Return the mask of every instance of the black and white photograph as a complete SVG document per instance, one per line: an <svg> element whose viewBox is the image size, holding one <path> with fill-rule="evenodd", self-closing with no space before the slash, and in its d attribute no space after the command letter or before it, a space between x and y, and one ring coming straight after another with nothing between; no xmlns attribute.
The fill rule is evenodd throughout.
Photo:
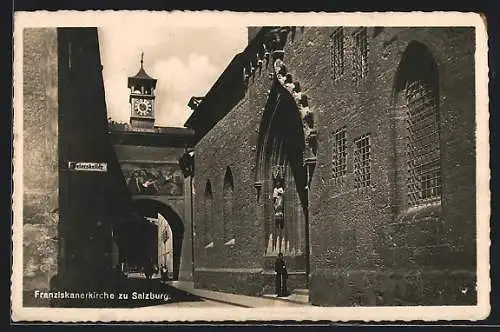
<svg viewBox="0 0 500 332"><path fill-rule="evenodd" d="M58 321L313 320L478 320L489 315L489 224L490 220L487 37L484 21L475 13L336 13L272 14L217 12L47 12L17 13L14 20L14 155L12 313L14 320Z"/></svg>

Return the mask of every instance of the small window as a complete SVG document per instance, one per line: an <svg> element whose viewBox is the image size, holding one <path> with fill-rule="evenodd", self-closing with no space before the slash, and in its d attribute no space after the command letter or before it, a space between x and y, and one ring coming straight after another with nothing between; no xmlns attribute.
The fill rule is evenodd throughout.
<svg viewBox="0 0 500 332"><path fill-rule="evenodd" d="M331 66L332 76L334 80L338 80L342 76L344 72L344 37L343 28L337 28L331 36L332 41L331 44Z"/></svg>
<svg viewBox="0 0 500 332"><path fill-rule="evenodd" d="M209 181L207 181L205 189L204 202L204 208L203 233L203 237L204 245L206 245L212 241L212 235L211 233L213 225L212 226L213 220L213 198L211 185Z"/></svg>
<svg viewBox="0 0 500 332"><path fill-rule="evenodd" d="M369 135L363 135L354 141L354 186L357 189L370 186L371 184L371 144Z"/></svg>
<svg viewBox="0 0 500 332"><path fill-rule="evenodd" d="M347 129L343 128L338 130L334 133L333 142L333 152L332 156L333 172L333 178L337 179L342 177L342 176L346 175L347 171L347 137L346 130Z"/></svg>
<svg viewBox="0 0 500 332"><path fill-rule="evenodd" d="M355 81L360 81L366 78L368 74L368 47L367 28L363 27L358 30L353 34L354 40L354 64L353 62L354 77Z"/></svg>
<svg viewBox="0 0 500 332"><path fill-rule="evenodd" d="M223 194L223 218L224 234L223 234L225 242L234 238L233 226L234 220L234 210L233 206L234 188L234 183L232 173L229 167L227 167L225 177L224 175Z"/></svg>

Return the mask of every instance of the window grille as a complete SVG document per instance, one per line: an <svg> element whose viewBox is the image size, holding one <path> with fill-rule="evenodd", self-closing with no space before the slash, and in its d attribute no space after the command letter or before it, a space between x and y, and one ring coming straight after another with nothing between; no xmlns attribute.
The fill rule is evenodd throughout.
<svg viewBox="0 0 500 332"><path fill-rule="evenodd" d="M339 79L342 75L344 71L344 37L343 28L337 28L331 36L332 41L331 44L331 68L333 79L335 80Z"/></svg>
<svg viewBox="0 0 500 332"><path fill-rule="evenodd" d="M371 182L371 150L370 135L364 135L354 140L354 166L353 164L354 172L354 187L357 189L370 186Z"/></svg>
<svg viewBox="0 0 500 332"><path fill-rule="evenodd" d="M347 129L343 128L338 130L334 133L333 142L333 154L332 158L333 166L333 178L337 179L343 176L347 173L347 137L346 130Z"/></svg>
<svg viewBox="0 0 500 332"><path fill-rule="evenodd" d="M441 191L440 152L439 123L439 116L433 91L418 80L408 85L406 90L407 106L407 118L408 140L407 146L408 168L408 205L414 206L440 199Z"/></svg>
<svg viewBox="0 0 500 332"><path fill-rule="evenodd" d="M354 38L354 51L355 49L353 66L354 72L354 77L355 81L359 81L367 77L368 73L368 47L367 28L361 28L353 34Z"/></svg>

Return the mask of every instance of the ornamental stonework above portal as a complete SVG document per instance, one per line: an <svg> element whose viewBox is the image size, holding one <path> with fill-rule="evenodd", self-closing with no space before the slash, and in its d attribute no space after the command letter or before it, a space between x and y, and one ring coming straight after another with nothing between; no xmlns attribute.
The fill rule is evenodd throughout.
<svg viewBox="0 0 500 332"><path fill-rule="evenodd" d="M279 27L270 30L264 37L260 48L255 57L249 57L257 59L256 65L259 66L259 59L266 59L266 65L271 61L273 71L270 77L278 84L280 93L281 94L289 95L294 101L302 121L305 145L303 159L305 164L313 166L316 162L317 144L317 133L315 123L315 116L314 112L310 107L308 96L303 91L300 83L290 72L285 63L285 47L289 36L295 39L296 27ZM248 82L247 73L253 74L252 68L254 68L254 62L250 61L248 65L243 68L245 82Z"/></svg>

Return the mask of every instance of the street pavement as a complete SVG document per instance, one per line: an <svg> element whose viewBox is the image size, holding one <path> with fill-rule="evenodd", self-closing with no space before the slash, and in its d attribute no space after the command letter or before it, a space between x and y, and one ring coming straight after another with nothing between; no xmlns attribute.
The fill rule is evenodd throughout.
<svg viewBox="0 0 500 332"><path fill-rule="evenodd" d="M164 293L169 295L168 301L160 300L129 301L135 303L134 307L218 307L234 307L233 304L216 301L210 299L197 296L189 292L174 286L169 282L165 283L161 281L159 275L154 275L152 279L148 281L142 273L130 273L126 279L126 285L125 287L129 293L134 291L139 294L143 291L145 294L150 293L160 294Z"/></svg>
<svg viewBox="0 0 500 332"><path fill-rule="evenodd" d="M109 294L114 294L114 298L79 300L69 300L64 302L61 306L68 307L78 307L82 308L89 307L114 308L145 308L163 307L168 308L175 307L179 308L186 307L190 307L194 308L201 307L213 308L224 307L256 308L259 307L289 307L306 306L310 304L306 303L299 303L290 301L286 299L273 297L257 297L234 294L194 288L193 282L179 281L172 281L162 282L159 276L155 276L151 279L146 279L143 273L130 273L127 277L123 277L116 279L114 289L105 291Z"/></svg>
<svg viewBox="0 0 500 332"><path fill-rule="evenodd" d="M193 282L179 281L172 281L162 282L158 275L148 281L142 273L132 273L125 277L119 277L113 281L113 286L109 287L96 289L91 292L85 290L73 291L72 294L82 294L93 293L92 297L78 298L65 297L45 303L31 302L28 307L47 306L77 308L135 308L140 310L148 308L163 307L168 308L175 307L179 308L188 307L196 308L201 307L213 308L226 307L254 308L259 307L293 307L310 305L306 302L302 303L293 302L288 299L269 296L257 297L234 294L194 288Z"/></svg>
<svg viewBox="0 0 500 332"><path fill-rule="evenodd" d="M303 307L310 305L307 303L301 303L293 302L283 298L269 297L256 297L215 291L203 289L195 289L193 282L179 281L171 281L166 283L179 290L200 298L204 299L232 305L233 306L249 308L268 307Z"/></svg>
<svg viewBox="0 0 500 332"><path fill-rule="evenodd" d="M258 297L241 295L202 289L196 289L193 282L179 281L173 281L161 282L159 276L155 276L150 280L146 280L144 274L137 273L128 275L126 288L129 292L133 290L137 292L150 290L157 293L166 292L171 296L168 301L157 300L159 301L144 300L143 302L135 300L130 302L136 307L156 306L167 307L241 307L246 308L269 307L303 307L310 304L293 302L286 299L273 297Z"/></svg>
<svg viewBox="0 0 500 332"><path fill-rule="evenodd" d="M175 302L163 304L156 305L155 308L160 307L171 307L180 308L184 307L195 308L200 308L205 307L209 308L220 307L234 307L236 306L231 304L214 301L213 301L206 299L200 299L200 301L182 302Z"/></svg>

